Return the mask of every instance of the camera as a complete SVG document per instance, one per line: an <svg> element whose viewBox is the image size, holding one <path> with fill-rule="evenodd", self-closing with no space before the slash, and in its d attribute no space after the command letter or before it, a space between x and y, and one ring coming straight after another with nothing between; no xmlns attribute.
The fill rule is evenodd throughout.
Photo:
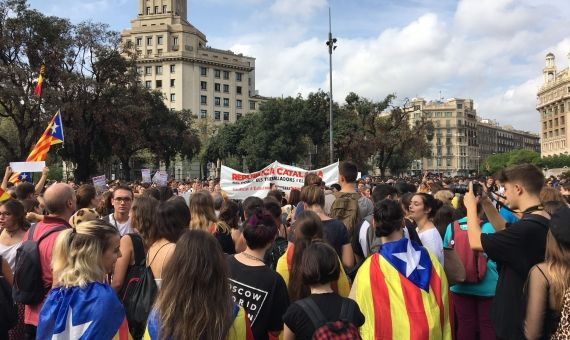
<svg viewBox="0 0 570 340"><path fill-rule="evenodd" d="M455 184L449 186L449 190L453 192L455 194L462 194L462 195L468 192L469 190L469 186L464 184ZM473 191L475 196L482 196L483 194L483 188L481 184L479 182L473 181Z"/></svg>

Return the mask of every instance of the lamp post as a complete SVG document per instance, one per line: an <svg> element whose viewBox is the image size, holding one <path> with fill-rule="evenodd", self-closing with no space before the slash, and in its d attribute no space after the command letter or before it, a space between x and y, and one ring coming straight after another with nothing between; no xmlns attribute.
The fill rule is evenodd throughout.
<svg viewBox="0 0 570 340"><path fill-rule="evenodd" d="M333 117L333 101L332 78L332 52L336 49L336 45L337 39L332 37L331 13L330 6L329 9L329 38L326 44L328 46L329 54L329 73L330 71L329 80L330 89L329 96L329 143L330 163L332 164L334 159L333 150L333 125L332 121Z"/></svg>

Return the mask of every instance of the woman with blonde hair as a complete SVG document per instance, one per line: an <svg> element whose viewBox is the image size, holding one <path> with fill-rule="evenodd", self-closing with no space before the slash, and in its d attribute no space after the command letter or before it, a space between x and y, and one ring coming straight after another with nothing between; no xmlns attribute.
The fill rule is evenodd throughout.
<svg viewBox="0 0 570 340"><path fill-rule="evenodd" d="M91 220L60 232L55 242L52 263L54 278L54 287L47 296L40 313L37 331L37 339L47 339L68 334L70 339L73 335L87 339L111 339L119 330L127 333L124 309L115 292L110 286L104 283L106 275L112 272L116 261L121 256L119 247L120 237L118 230L113 226L102 220Z"/></svg>
<svg viewBox="0 0 570 340"><path fill-rule="evenodd" d="M212 195L206 191L198 191L200 192L193 193L190 199L189 208L191 217L190 224L190 229L196 230L194 229L204 230L215 236L221 246L225 254L235 254L235 247L230 228L227 224L217 218L214 207Z"/></svg>
<svg viewBox="0 0 570 340"><path fill-rule="evenodd" d="M526 289L528 299L526 315L524 326L525 337L530 340L539 339L549 339L558 326L565 292L570 288L570 208L562 206L552 214L549 224L549 230L547 235L545 261L534 266L529 273Z"/></svg>

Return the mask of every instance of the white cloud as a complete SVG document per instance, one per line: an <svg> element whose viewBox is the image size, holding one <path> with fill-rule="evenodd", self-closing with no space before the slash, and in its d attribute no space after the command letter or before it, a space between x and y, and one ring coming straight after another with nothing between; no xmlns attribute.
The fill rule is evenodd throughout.
<svg viewBox="0 0 570 340"><path fill-rule="evenodd" d="M271 11L276 15L281 17L296 18L302 18L304 19L312 17L316 12L321 10L325 8L327 4L327 0L276 0L271 7Z"/></svg>

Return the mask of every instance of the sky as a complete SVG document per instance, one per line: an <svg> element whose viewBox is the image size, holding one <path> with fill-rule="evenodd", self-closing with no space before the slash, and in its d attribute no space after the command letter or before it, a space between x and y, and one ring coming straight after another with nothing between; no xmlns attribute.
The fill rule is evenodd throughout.
<svg viewBox="0 0 570 340"><path fill-rule="evenodd" d="M205 34L211 47L230 50L256 58L256 87L260 94L266 96L291 96L329 89L329 55L325 43L328 38L328 10L331 6L333 36L338 39L337 48L333 53L333 97L342 103L349 92L378 101L393 92L397 97L395 104L402 104L407 98L422 97L428 100L455 98L473 98L479 116L496 120L522 130L537 132L539 128L536 93L541 84L545 55L553 51L559 70L568 67L570 47L570 25L565 17L570 11L570 0L262 0L188 0L188 21ZM30 6L46 14L69 18L74 24L86 20L105 23L118 32L128 27L137 14L138 0L28 0Z"/></svg>

